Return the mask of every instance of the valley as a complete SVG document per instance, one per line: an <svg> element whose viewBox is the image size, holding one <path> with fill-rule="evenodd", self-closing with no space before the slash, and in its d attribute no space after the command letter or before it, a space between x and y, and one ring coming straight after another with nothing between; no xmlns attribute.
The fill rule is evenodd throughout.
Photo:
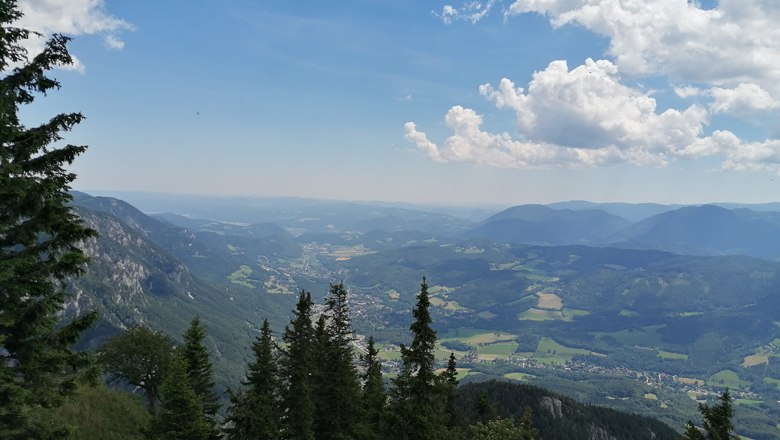
<svg viewBox="0 0 780 440"><path fill-rule="evenodd" d="M178 262L191 284L205 290L147 290L142 296L160 315L175 303L182 324L145 312L135 317L118 309L104 309L105 321L122 328L142 323L175 333L190 315L199 314L214 332L210 344L222 355L217 365L225 388L242 377L238 365L262 318L268 317L279 332L297 293L303 288L319 298L332 282L344 282L350 289L350 307L359 342L372 334L383 348L380 353L386 378L398 374L399 346L408 337L409 311L423 276L429 279L434 326L440 335L437 357L442 363L451 352L456 353L463 382L500 378L539 385L586 402L649 415L677 428L698 414L696 404L713 398L726 388L732 391L739 409L735 418L743 434L754 439L773 438L780 413L780 316L777 292L780 287L780 263L745 255L688 255L668 253L661 244L658 250L579 244L585 240L570 236L555 246L496 241L467 232L470 219L440 218L459 227L441 233L428 228L436 214L407 213L408 208L351 207L354 218L340 224L335 216L321 214L345 208L301 205L293 208L300 217L261 210L255 214L260 223L199 219L187 213L148 216L116 199L82 196L75 203L109 214ZM566 229L582 215L563 221L566 210L556 220ZM353 228L381 224L389 230ZM247 220L253 214L244 211L238 220ZM418 230L404 230L422 220ZM134 299L126 308L139 310ZM154 285L187 285L168 281ZM629 221L613 222L626 228Z"/></svg>

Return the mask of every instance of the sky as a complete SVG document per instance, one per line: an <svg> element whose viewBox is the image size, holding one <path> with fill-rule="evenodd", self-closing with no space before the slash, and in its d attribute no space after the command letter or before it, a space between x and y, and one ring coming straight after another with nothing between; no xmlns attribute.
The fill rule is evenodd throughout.
<svg viewBox="0 0 780 440"><path fill-rule="evenodd" d="M25 15L18 24L47 34L59 32L74 37L70 47L76 62L53 73L63 86L22 111L25 124L32 126L60 112L80 111L88 119L65 137L65 142L90 146L71 168L78 176L73 188L89 191L140 191L211 195L248 195L461 204L487 203L516 204L574 200L677 203L756 202L780 201L780 2L772 0L487 0L483 1L355 0L312 1L306 0L18 0ZM31 53L42 48L42 39L26 42Z"/></svg>

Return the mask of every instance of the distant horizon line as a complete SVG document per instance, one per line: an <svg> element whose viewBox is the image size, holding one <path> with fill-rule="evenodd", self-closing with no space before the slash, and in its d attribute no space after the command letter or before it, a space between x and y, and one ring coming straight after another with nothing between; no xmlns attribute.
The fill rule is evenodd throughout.
<svg viewBox="0 0 780 440"><path fill-rule="evenodd" d="M755 206L780 204L780 200L756 202L719 201L697 202L667 202L647 201L639 202L617 201L597 201L585 199L573 199L548 202L508 202L486 201L421 201L333 198L327 198L311 196L287 195L237 194L208 194L182 193L163 191L89 189L71 188L72 191L82 192L91 195L126 195L149 196L180 198L238 199L268 199L333 202L368 204L387 204L421 206L430 205L448 207L472 207L483 208L508 207L528 205L540 205L545 206L578 203L585 203L599 205L619 204L624 205L648 205L675 206L732 205Z"/></svg>

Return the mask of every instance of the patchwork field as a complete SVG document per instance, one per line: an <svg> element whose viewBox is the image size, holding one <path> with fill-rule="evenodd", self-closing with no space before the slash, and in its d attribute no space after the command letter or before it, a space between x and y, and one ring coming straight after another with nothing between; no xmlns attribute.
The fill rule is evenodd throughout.
<svg viewBox="0 0 780 440"><path fill-rule="evenodd" d="M231 283L254 289L256 286L250 282L249 277L253 272L253 271L249 266L243 265L227 277Z"/></svg>
<svg viewBox="0 0 780 440"><path fill-rule="evenodd" d="M664 327L657 324L657 326L649 326L638 329L628 329L614 332L604 333L593 333L598 336L606 335L615 339L622 344L632 346L657 347L661 346L663 343L663 335L657 331Z"/></svg>
<svg viewBox="0 0 780 440"><path fill-rule="evenodd" d="M733 371L729 370L723 370L711 376L708 380L709 383L715 384L727 387L730 389L739 389L743 388L750 383L741 379L740 379L737 373Z"/></svg>
<svg viewBox="0 0 780 440"><path fill-rule="evenodd" d="M764 365L769 363L769 356L762 354L756 354L750 355L745 357L743 363L740 365L744 368L747 368L760 365Z"/></svg>
<svg viewBox="0 0 780 440"><path fill-rule="evenodd" d="M553 339L548 337L542 337L538 345L537 349L533 356L534 359L540 362L548 364L551 363L564 363L571 360L575 355L583 355L606 356L606 355L588 350L569 347L560 344Z"/></svg>
<svg viewBox="0 0 780 440"><path fill-rule="evenodd" d="M658 357L663 359L680 360L687 360L689 356L687 354L671 352L662 350L658 350Z"/></svg>
<svg viewBox="0 0 780 440"><path fill-rule="evenodd" d="M560 310L563 308L563 304L562 300L558 295L551 293L538 293L539 300L538 298L537 308L541 309L552 310Z"/></svg>
<svg viewBox="0 0 780 440"><path fill-rule="evenodd" d="M537 321L556 320L569 322L578 316L584 316L590 314L589 311L577 309L572 309L552 310L536 308L531 308L517 315L518 320Z"/></svg>
<svg viewBox="0 0 780 440"><path fill-rule="evenodd" d="M530 379L536 378L537 376L530 374L519 372L515 372L511 373L508 373L503 375L503 377L512 380L522 381L526 381Z"/></svg>
<svg viewBox="0 0 780 440"><path fill-rule="evenodd" d="M367 255L375 252L366 248L362 244L355 246L335 246L328 250L329 251L324 254L336 259L338 261L345 261L349 260L354 257L358 256Z"/></svg>

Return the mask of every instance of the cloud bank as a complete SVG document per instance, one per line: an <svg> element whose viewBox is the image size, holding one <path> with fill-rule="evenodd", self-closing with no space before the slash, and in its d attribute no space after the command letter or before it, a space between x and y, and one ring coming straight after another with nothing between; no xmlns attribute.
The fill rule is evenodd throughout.
<svg viewBox="0 0 780 440"><path fill-rule="evenodd" d="M609 39L608 59L591 60L570 70L565 61L553 61L543 70L536 72L527 87L519 87L505 77L495 86L486 83L478 88L481 94L499 108L514 111L517 127L514 133L490 133L482 130L483 117L473 110L455 105L445 115L445 123L454 133L438 146L411 121L405 125L406 137L433 160L444 162L469 162L499 167L538 168L565 166L597 166L626 163L642 166L663 166L674 160L719 157L722 169L780 171L780 141L770 139L746 143L730 131L709 128L713 116L721 114L753 121L756 116L776 114L780 103L780 2L765 0L721 0L715 9L704 9L696 2L685 0L515 0L503 10L505 18L533 12L548 17L554 28L575 24ZM688 108L660 110L652 94L621 82L621 76L664 78L671 89L682 99L696 99ZM446 24L458 19L476 23L490 11L494 4L470 2L460 7L446 5L439 16Z"/></svg>

